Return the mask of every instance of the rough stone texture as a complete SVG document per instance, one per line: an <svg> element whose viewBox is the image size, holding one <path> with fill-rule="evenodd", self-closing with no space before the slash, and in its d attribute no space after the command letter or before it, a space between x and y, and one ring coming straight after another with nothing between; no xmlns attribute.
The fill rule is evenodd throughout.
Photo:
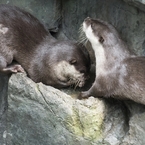
<svg viewBox="0 0 145 145"><path fill-rule="evenodd" d="M41 145L39 144L48 145L55 145L59 144L66 145L126 145L142 145L145 143L144 138L145 130L144 128L145 124L144 120L145 114L145 106L128 101L125 102L125 106L123 102L112 99L99 99L91 97L91 98L84 100L78 100L73 98L69 95L59 90L49 86L46 86L40 83L36 84L24 74L13 74L9 81L8 94L8 109L6 113L5 126L2 130L2 139L0 142L10 145Z"/></svg>
<svg viewBox="0 0 145 145"><path fill-rule="evenodd" d="M135 115L131 118L130 117L129 127L130 127L129 131L127 135L124 139L122 144L120 145L144 145L145 143L145 137L144 139L145 131L145 121L144 123L145 117L145 113L140 113L139 111L139 113Z"/></svg>
<svg viewBox="0 0 145 145"><path fill-rule="evenodd" d="M42 145L53 144L71 144L69 145L89 144L89 139L90 141L97 140L102 138L102 130L101 128L104 117L104 106L103 101L95 100L91 101L91 99L84 101L75 100L69 96L62 92L58 90L48 86L44 86L43 84L36 84L29 79L19 74L12 76L9 82L8 97L8 104L9 104L7 116L7 128L8 140L7 144L12 144L10 145L16 144L37 145L44 144Z"/></svg>
<svg viewBox="0 0 145 145"><path fill-rule="evenodd" d="M0 75L0 145L3 145L5 142L5 140L3 140L3 133L5 129L6 131L6 116L7 102L7 93L8 81L8 77L6 76Z"/></svg>
<svg viewBox="0 0 145 145"><path fill-rule="evenodd" d="M126 101L125 103L128 109L129 120L128 121L129 129L126 135L123 140L121 145L144 145L145 143L145 137L144 139L145 131L145 106L131 101Z"/></svg>
<svg viewBox="0 0 145 145"><path fill-rule="evenodd" d="M70 96L65 93L58 90L52 87L43 85L42 83L37 84L23 74L12 75L9 81L8 94L8 100L7 123L7 128L3 133L5 138L8 145L41 145L59 145L57 144L66 145L91 145L96 144L100 145L103 144L103 140L111 144L111 145L115 145L115 142L119 143L121 139L125 134L126 129L123 129L126 125L123 109L119 103L117 105L113 105L113 103L106 103L102 100L91 98L84 100L78 100L74 99ZM119 105L121 109L117 109Z"/></svg>
<svg viewBox="0 0 145 145"><path fill-rule="evenodd" d="M145 12L145 0L123 0L126 2L130 4L131 5L132 5Z"/></svg>

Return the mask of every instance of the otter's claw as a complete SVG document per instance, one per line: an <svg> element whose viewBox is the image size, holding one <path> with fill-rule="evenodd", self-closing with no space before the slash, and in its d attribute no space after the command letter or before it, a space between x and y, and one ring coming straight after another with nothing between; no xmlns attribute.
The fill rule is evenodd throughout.
<svg viewBox="0 0 145 145"><path fill-rule="evenodd" d="M90 98L89 97L89 95L87 91L83 92L81 92L78 97L79 100L84 99Z"/></svg>

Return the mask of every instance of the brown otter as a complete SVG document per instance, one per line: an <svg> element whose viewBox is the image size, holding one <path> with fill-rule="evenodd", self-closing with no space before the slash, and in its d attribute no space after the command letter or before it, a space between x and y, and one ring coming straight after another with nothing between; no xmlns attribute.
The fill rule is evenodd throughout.
<svg viewBox="0 0 145 145"><path fill-rule="evenodd" d="M83 98L91 96L102 97L102 96L107 97L113 96L115 98L127 98L139 103L145 104L145 57L141 56L137 56L133 53L130 50L125 43L120 37L118 33L114 27L110 24L101 20L97 19L93 19L88 17L84 20L83 25L83 30L87 38L90 42L94 51L96 60L96 76L95 80L93 84L89 90L81 93L80 98Z"/></svg>
<svg viewBox="0 0 145 145"><path fill-rule="evenodd" d="M68 41L59 41L54 38L46 29L40 22L39 20L29 13L15 6L11 6L2 4L4 5L0 5L0 68L1 72L8 73L13 72L17 72L25 70L30 78L36 82L41 82L47 85L51 85L58 88L65 87L72 85L75 85L81 87L84 85L89 69L90 62L88 53L82 46L78 45L74 42ZM11 64L14 60L21 65L15 64Z"/></svg>

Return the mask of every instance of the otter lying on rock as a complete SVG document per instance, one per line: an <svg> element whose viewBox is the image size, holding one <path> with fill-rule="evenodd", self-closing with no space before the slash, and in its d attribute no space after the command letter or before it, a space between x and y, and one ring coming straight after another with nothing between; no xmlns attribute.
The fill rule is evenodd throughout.
<svg viewBox="0 0 145 145"><path fill-rule="evenodd" d="M30 78L36 82L41 82L47 85L50 85L59 88L65 87L73 85L81 87L84 85L86 79L89 72L90 66L90 59L88 54L86 50L81 46L73 42L69 41L59 41L54 38L51 35L39 21L39 20L29 13L17 7L2 4L0 7L0 71L4 73L21 72L25 70ZM12 64L13 60L19 63L17 64Z"/></svg>

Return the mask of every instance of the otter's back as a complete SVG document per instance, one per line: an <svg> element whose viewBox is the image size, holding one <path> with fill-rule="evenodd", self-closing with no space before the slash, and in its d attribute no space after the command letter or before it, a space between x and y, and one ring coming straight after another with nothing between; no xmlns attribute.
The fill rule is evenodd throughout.
<svg viewBox="0 0 145 145"><path fill-rule="evenodd" d="M28 49L31 48L31 49L40 43L43 39L45 37L48 35L49 35L49 33L45 28L39 21L39 20L29 13L15 6L11 6L3 4L1 5L0 6L0 24L2 24L10 30L13 35L14 42L17 41L16 45L17 44L19 46L24 47L24 49Z"/></svg>

